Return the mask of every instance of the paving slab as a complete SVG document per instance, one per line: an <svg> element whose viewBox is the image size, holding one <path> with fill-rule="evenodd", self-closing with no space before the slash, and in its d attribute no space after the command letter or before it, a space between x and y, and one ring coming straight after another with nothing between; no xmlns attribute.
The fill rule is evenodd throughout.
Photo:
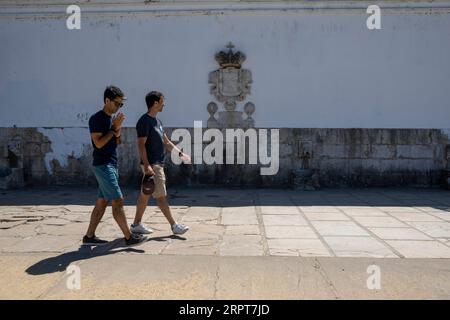
<svg viewBox="0 0 450 320"><path fill-rule="evenodd" d="M380 228L378 227L374 228L372 227L368 229L378 237L384 240L432 240L432 238L421 232L415 229L411 228Z"/></svg>
<svg viewBox="0 0 450 320"><path fill-rule="evenodd" d="M450 238L450 223L446 222L409 222L408 224L413 227L432 237L441 238Z"/></svg>
<svg viewBox="0 0 450 320"><path fill-rule="evenodd" d="M432 241L392 240L388 240L387 243L407 258L450 258L450 247L447 246L437 241Z"/></svg>
<svg viewBox="0 0 450 320"><path fill-rule="evenodd" d="M260 229L258 225L227 225L226 227L225 225L225 230L224 235L260 235L261 233Z"/></svg>
<svg viewBox="0 0 450 320"><path fill-rule="evenodd" d="M310 239L317 239L318 237L312 228L308 226L294 226L296 225L288 226L271 226L265 225L265 231L266 237L269 239L297 238Z"/></svg>
<svg viewBox="0 0 450 320"><path fill-rule="evenodd" d="M360 224L365 227L406 227L409 226L405 224L397 219L396 219L392 217L367 217L357 216L353 219Z"/></svg>
<svg viewBox="0 0 450 320"><path fill-rule="evenodd" d="M20 238L31 237L36 235L38 231L39 230L35 228L39 225L31 223L30 223L24 223L26 224L21 224L16 226L12 228L4 229L0 229L0 237L12 237L10 238L16 237Z"/></svg>
<svg viewBox="0 0 450 320"><path fill-rule="evenodd" d="M368 232L359 226L355 223L351 221L311 221L312 224L317 231L323 236L369 236Z"/></svg>
<svg viewBox="0 0 450 320"><path fill-rule="evenodd" d="M414 221L419 222L423 221L428 222L438 222L442 221L442 220L430 214L419 212L390 212L389 215L399 220L407 222L408 221Z"/></svg>
<svg viewBox="0 0 450 320"><path fill-rule="evenodd" d="M427 211L427 213L436 217L442 220L450 222L450 212L437 212Z"/></svg>
<svg viewBox="0 0 450 320"><path fill-rule="evenodd" d="M246 213L242 214L238 212L234 212L232 213L222 213L221 222L221 224L226 225L258 225L258 221L257 219L256 212L250 214Z"/></svg>
<svg viewBox="0 0 450 320"><path fill-rule="evenodd" d="M322 241L317 239L267 239L269 250L271 255L284 255L283 253L287 252L292 253L294 252L298 255L303 257L320 256L333 256L329 251L324 245Z"/></svg>
<svg viewBox="0 0 450 320"><path fill-rule="evenodd" d="M327 243L336 256L341 257L363 257L386 258L397 258L398 256L382 243L370 237L344 237L324 237L324 239Z"/></svg>
<svg viewBox="0 0 450 320"><path fill-rule="evenodd" d="M37 237L32 237L23 239L3 248L3 251L10 252L61 252L70 247L76 244L81 242L81 237L77 235L78 236L68 235L62 236L40 235L35 236Z"/></svg>
<svg viewBox="0 0 450 320"><path fill-rule="evenodd" d="M299 208L302 212L307 213L340 213L339 209L333 206L325 206L315 205L313 206L299 206Z"/></svg>
<svg viewBox="0 0 450 320"><path fill-rule="evenodd" d="M388 215L384 212L377 208L373 208L365 207L363 208L348 208L342 209L343 212L349 216L355 217L358 216L379 217L387 217Z"/></svg>
<svg viewBox="0 0 450 320"><path fill-rule="evenodd" d="M180 255L217 255L219 251L219 244L217 239L196 239L187 241L185 240L173 241L166 246L162 251L163 254Z"/></svg>
<svg viewBox="0 0 450 320"><path fill-rule="evenodd" d="M225 235L219 245L219 254L222 256L260 256L264 255L264 250L262 244L262 237L258 235Z"/></svg>
<svg viewBox="0 0 450 320"><path fill-rule="evenodd" d="M305 215L310 221L350 221L349 217L342 213L336 212L306 212Z"/></svg>
<svg viewBox="0 0 450 320"><path fill-rule="evenodd" d="M261 206L261 211L263 215L298 215L300 214L299 210L295 207L293 205L291 202L287 201L285 206L282 205L278 206Z"/></svg>
<svg viewBox="0 0 450 320"><path fill-rule="evenodd" d="M262 216L263 222L265 226L292 226L290 225L299 226L307 226L308 224L305 218L304 218L300 215L296 214L298 215L264 215Z"/></svg>

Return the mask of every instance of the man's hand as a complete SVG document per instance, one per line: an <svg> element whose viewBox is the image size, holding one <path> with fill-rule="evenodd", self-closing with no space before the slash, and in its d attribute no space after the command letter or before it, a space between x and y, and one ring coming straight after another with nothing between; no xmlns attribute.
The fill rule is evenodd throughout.
<svg viewBox="0 0 450 320"><path fill-rule="evenodd" d="M114 136L117 138L119 138L121 134L121 126L125 118L124 114L120 112L120 113L117 114L112 121L112 129L114 132Z"/></svg>
<svg viewBox="0 0 450 320"><path fill-rule="evenodd" d="M145 165L144 166L144 171L145 175L153 176L155 174L153 170L149 164Z"/></svg>
<svg viewBox="0 0 450 320"><path fill-rule="evenodd" d="M115 131L116 130L120 130L122 124L125 119L125 115L121 112L119 112L114 118L112 121L112 125Z"/></svg>
<svg viewBox="0 0 450 320"><path fill-rule="evenodd" d="M114 132L114 136L117 138L119 138L121 135L121 128L117 129L116 129L112 132Z"/></svg>
<svg viewBox="0 0 450 320"><path fill-rule="evenodd" d="M191 164L191 157L190 159L189 155L186 154L182 152L180 153L180 157L183 162L183 163L187 164Z"/></svg>

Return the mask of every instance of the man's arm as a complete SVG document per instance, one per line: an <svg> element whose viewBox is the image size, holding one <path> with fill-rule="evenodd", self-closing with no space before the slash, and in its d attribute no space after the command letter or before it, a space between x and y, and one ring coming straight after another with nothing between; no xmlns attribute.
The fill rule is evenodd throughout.
<svg viewBox="0 0 450 320"><path fill-rule="evenodd" d="M119 112L114 118L112 121L112 128L116 141L117 144L121 144L121 126L123 122L125 119L125 115L121 112Z"/></svg>
<svg viewBox="0 0 450 320"><path fill-rule="evenodd" d="M169 151L173 151L171 150L175 149L175 151L179 153L182 152L181 150L172 143L165 133L164 132L164 137L163 137L164 139L163 140L166 147Z"/></svg>
<svg viewBox="0 0 450 320"><path fill-rule="evenodd" d="M147 139L147 137L139 137L138 140L138 147L139 155L143 163L145 175L154 175L154 172L149 163L145 146Z"/></svg>
<svg viewBox="0 0 450 320"><path fill-rule="evenodd" d="M164 143L169 151L173 152L173 150L178 153L178 155L185 164L189 164L191 163L191 159L189 155L186 154L172 143L168 138L166 134L164 134Z"/></svg>
<svg viewBox="0 0 450 320"><path fill-rule="evenodd" d="M92 141L94 142L95 146L99 149L105 146L114 136L114 131L112 130L110 130L107 134L103 135L103 133L96 132L92 133L91 134Z"/></svg>
<svg viewBox="0 0 450 320"><path fill-rule="evenodd" d="M121 128L118 129L113 131L115 131L114 137L115 135L117 145L121 144L122 143L121 136Z"/></svg>

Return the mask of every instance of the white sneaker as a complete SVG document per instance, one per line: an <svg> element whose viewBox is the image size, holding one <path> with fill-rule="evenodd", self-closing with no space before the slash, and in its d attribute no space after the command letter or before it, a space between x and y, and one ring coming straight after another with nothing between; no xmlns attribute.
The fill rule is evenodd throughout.
<svg viewBox="0 0 450 320"><path fill-rule="evenodd" d="M183 234L189 230L189 227L185 225L176 223L173 225L172 226L172 230L175 235L179 234Z"/></svg>
<svg viewBox="0 0 450 320"><path fill-rule="evenodd" d="M130 228L132 233L143 234L148 234L153 233L153 231L152 229L147 227L141 223L136 225L135 224L131 224Z"/></svg>

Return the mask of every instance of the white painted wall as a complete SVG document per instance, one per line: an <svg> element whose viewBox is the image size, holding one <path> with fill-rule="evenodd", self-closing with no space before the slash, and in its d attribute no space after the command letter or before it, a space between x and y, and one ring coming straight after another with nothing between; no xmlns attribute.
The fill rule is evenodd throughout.
<svg viewBox="0 0 450 320"><path fill-rule="evenodd" d="M362 8L339 10L279 10L275 8L264 10L247 6L235 11L204 11L199 4L195 12L186 4L161 4L148 11L148 6L130 6L114 7L90 6L82 17L82 30L70 31L65 28L64 8L34 7L23 9L0 8L0 127L86 127L88 116L101 108L103 90L106 85L115 84L121 87L129 98L126 107L126 126L134 126L140 115L146 111L144 96L149 89L163 90L167 99L167 107L161 118L165 126L192 127L194 120L207 120L206 104L214 99L209 93L208 73L218 68L213 56L230 40L248 57L243 67L252 70L254 82L249 100L256 104L255 118L257 127L382 128L449 128L450 115L450 9L433 9L434 13L426 14L427 10L388 10L382 14L382 30L371 31L366 28L367 13Z"/></svg>

